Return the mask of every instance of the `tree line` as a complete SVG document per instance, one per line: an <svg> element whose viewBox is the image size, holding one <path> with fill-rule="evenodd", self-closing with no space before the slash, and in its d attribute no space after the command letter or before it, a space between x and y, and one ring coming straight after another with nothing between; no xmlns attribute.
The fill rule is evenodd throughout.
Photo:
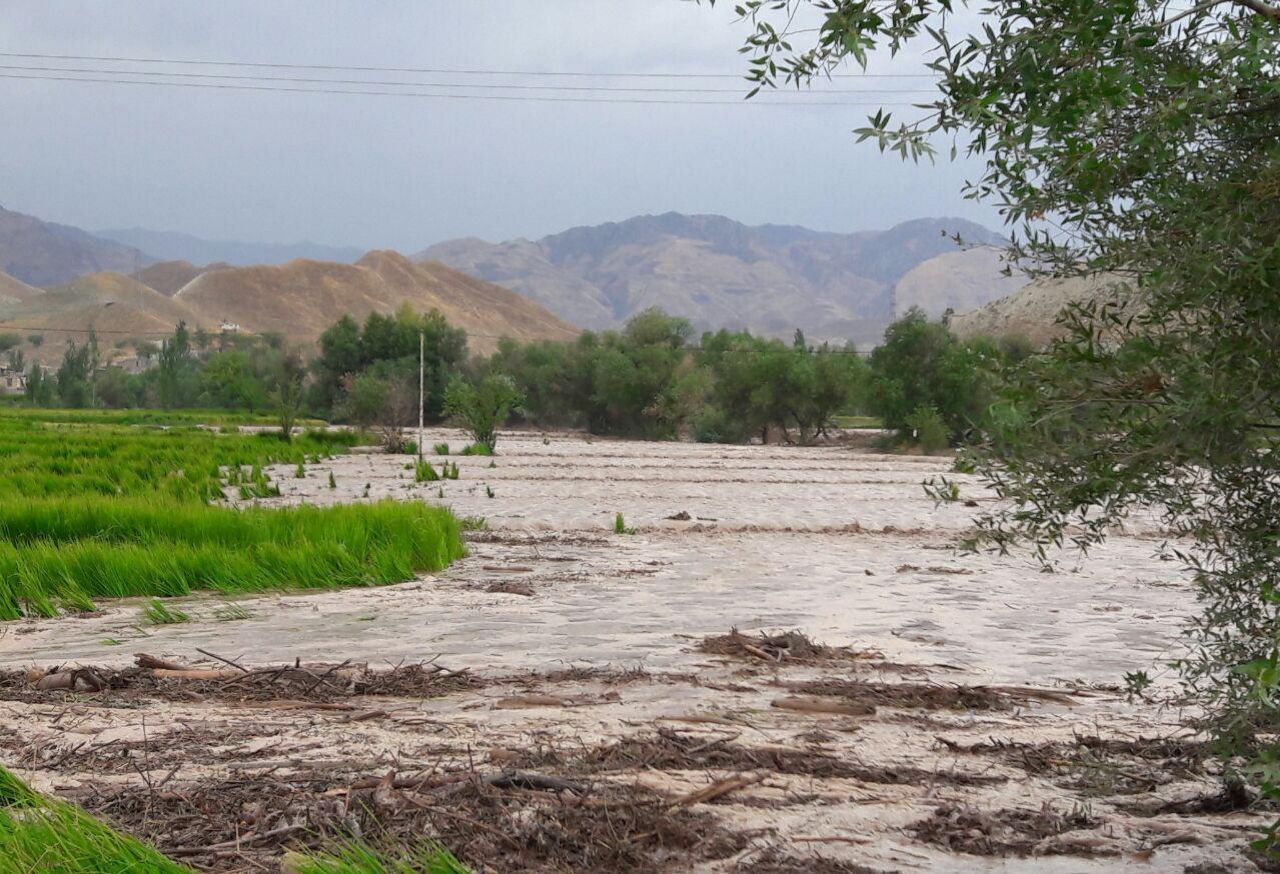
<svg viewBox="0 0 1280 874"><path fill-rule="evenodd" d="M940 323L914 309L888 327L883 343L864 356L850 344L810 343L798 330L791 342L726 329L697 335L689 322L654 309L637 314L620 329L583 333L571 342L502 340L491 356L469 355L466 333L437 312L417 313L406 306L394 314L371 313L362 324L347 315L325 330L309 363L275 336L229 335L214 342L179 325L173 336L138 352L150 365L136 374L103 362L97 339L69 344L56 372L32 365L27 374L26 399L36 405L218 409L307 414L364 428L398 429L418 422L419 343L423 344L426 422L439 423L466 410L495 420L494 428L512 421L540 427L579 427L598 435L736 443L756 439L807 444L826 436L839 415L873 416L903 437L935 450L955 441L982 420L1003 368L1024 358L1026 345L1013 341L959 341Z"/></svg>

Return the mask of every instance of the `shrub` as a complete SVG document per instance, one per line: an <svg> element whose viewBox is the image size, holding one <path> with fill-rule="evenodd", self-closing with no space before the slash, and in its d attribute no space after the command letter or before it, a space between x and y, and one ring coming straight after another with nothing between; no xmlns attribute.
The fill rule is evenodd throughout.
<svg viewBox="0 0 1280 874"><path fill-rule="evenodd" d="M950 430L941 415L932 406L919 406L907 417L905 429L918 446L926 453L937 453L947 448L949 444Z"/></svg>
<svg viewBox="0 0 1280 874"><path fill-rule="evenodd" d="M434 445L434 451L437 456L446 456L450 454L450 445L446 442L441 442Z"/></svg>
<svg viewBox="0 0 1280 874"><path fill-rule="evenodd" d="M431 463L426 461L420 461L415 466L415 481L420 483L423 482L434 482L440 479L440 477Z"/></svg>

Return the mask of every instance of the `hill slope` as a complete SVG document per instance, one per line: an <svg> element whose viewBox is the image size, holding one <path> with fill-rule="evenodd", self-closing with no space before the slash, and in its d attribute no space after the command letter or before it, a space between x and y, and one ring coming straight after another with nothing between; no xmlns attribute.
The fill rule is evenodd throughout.
<svg viewBox="0 0 1280 874"><path fill-rule="evenodd" d="M1063 326L1057 323L1058 317L1068 305L1095 300L1123 300L1112 281L1103 276L1087 278L1045 278L1034 281L1015 293L991 302L970 312L952 314L947 325L956 336L966 339L979 335L1015 334L1025 337L1039 348L1066 334Z"/></svg>
<svg viewBox="0 0 1280 874"><path fill-rule="evenodd" d="M1027 284L1024 274L1003 275L1003 250L993 247L982 246L937 255L915 266L897 281L894 290L895 315L900 316L912 307L917 307L933 318L941 317L947 310L964 312L980 307L992 301L1014 293Z"/></svg>
<svg viewBox="0 0 1280 874"><path fill-rule="evenodd" d="M26 284L7 274L0 272L0 306L17 303L33 299L43 294L43 290Z"/></svg>
<svg viewBox="0 0 1280 874"><path fill-rule="evenodd" d="M101 271L115 271L130 273L155 261L135 248L97 237L77 228L46 222L34 217L0 208L0 271L32 286L50 286L67 282L79 276Z"/></svg>
<svg viewBox="0 0 1280 874"><path fill-rule="evenodd" d="M87 275L33 297L0 307L0 331L12 331L23 335L40 334L44 338L39 349L30 350L29 355L48 365L55 365L71 341L84 342L91 328L98 333L101 347L109 347L118 341L157 340L173 331L179 321L195 324L195 313L153 289L119 273L106 272Z"/></svg>
<svg viewBox="0 0 1280 874"><path fill-rule="evenodd" d="M391 312L406 304L420 311L438 308L451 323L468 330L472 350L492 351L501 335L521 339L571 339L578 330L512 291L464 275L441 264L416 264L396 252L370 252L353 265L301 260L284 265L214 269L197 276L175 294L171 301L194 314L194 322L214 329L224 321L236 323L248 332L279 332L295 342L313 343L323 330L346 313L360 320L373 311Z"/></svg>
<svg viewBox="0 0 1280 874"><path fill-rule="evenodd" d="M962 219L920 219L880 232L834 234L793 226L747 226L720 216L668 214L567 230L535 241L517 240L494 244L475 239L453 240L427 248L414 258L439 260L468 273L518 291L569 321L592 328L614 327L646 307L659 306L704 328L746 328L764 334L788 335L798 326L814 339L851 337L862 343L874 342L894 314L895 285L923 263L938 256L958 254L956 244L941 232L960 233L967 244L1001 245L1000 235ZM929 281L942 288L952 281L946 264L915 279L910 293L925 299L945 299L944 290L925 288ZM961 283L970 290L983 284L971 276ZM994 287L982 303L1008 290Z"/></svg>

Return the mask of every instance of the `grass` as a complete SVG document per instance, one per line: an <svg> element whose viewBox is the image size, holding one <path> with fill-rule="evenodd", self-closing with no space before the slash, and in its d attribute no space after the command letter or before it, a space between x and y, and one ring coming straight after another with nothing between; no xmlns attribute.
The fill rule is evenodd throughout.
<svg viewBox="0 0 1280 874"><path fill-rule="evenodd" d="M626 525L624 517L621 512L617 512L615 516L614 525L614 533L619 534L632 535L637 533L635 528L629 527Z"/></svg>
<svg viewBox="0 0 1280 874"><path fill-rule="evenodd" d="M143 609L141 615L143 620L154 625L161 625L178 624L188 622L190 618L188 614L176 608L169 607L162 600L152 599Z"/></svg>
<svg viewBox="0 0 1280 874"><path fill-rule="evenodd" d="M441 478L431 463L424 460L416 463L415 468L415 481L420 483L423 482L433 482L437 481Z"/></svg>
<svg viewBox="0 0 1280 874"><path fill-rule="evenodd" d="M470 874L469 870L446 850L433 843L427 842L416 848L395 856L381 854L363 844L353 843L335 849L328 853L290 860L289 869L297 874Z"/></svg>
<svg viewBox="0 0 1280 874"><path fill-rule="evenodd" d="M236 604L231 604L214 610L213 617L218 621L236 621L245 620L251 618L252 614L248 609Z"/></svg>
<svg viewBox="0 0 1280 874"><path fill-rule="evenodd" d="M491 456L495 453L491 448L484 444L474 443L465 447L459 454L465 456Z"/></svg>
<svg viewBox="0 0 1280 874"><path fill-rule="evenodd" d="M25 614L52 616L63 610L93 610L93 599L140 596L173 597L207 589L228 594L380 585L410 580L420 573L442 569L464 554L458 521L447 510L416 503L380 502L359 506L238 509L144 499L50 499L0 505L0 619L15 619Z"/></svg>
<svg viewBox="0 0 1280 874"><path fill-rule="evenodd" d="M6 770L0 767L0 870L16 872L45 872L59 874L194 874L191 869L169 860L147 845L120 834L72 805L41 798Z"/></svg>
<svg viewBox="0 0 1280 874"><path fill-rule="evenodd" d="M355 506L238 509L220 505L229 483L248 499L279 492L263 473L265 466L326 457L360 439L348 432L307 432L286 443L274 435L223 435L202 429L40 423L25 409L19 416L0 410L0 620L93 609L94 598L170 597L207 589L228 594L377 585L410 580L419 572L440 570L464 554L458 521L442 508L387 502Z"/></svg>
<svg viewBox="0 0 1280 874"><path fill-rule="evenodd" d="M51 874L194 874L194 870L171 860L144 843L120 833L71 804L41 797L4 769L0 767L0 871ZM362 843L345 843L321 854L287 854L288 869L296 874L470 874L469 870L443 848L426 841L412 850L395 854L383 854Z"/></svg>
<svg viewBox="0 0 1280 874"><path fill-rule="evenodd" d="M0 413L5 418L47 423L182 426L202 425L211 426L278 426L278 419L274 414L237 411L199 410L154 410L59 409L11 407ZM300 419L296 424L301 427L323 426L325 422L315 419Z"/></svg>
<svg viewBox="0 0 1280 874"><path fill-rule="evenodd" d="M446 456L450 454L450 445L446 442L434 444L434 451L437 456Z"/></svg>

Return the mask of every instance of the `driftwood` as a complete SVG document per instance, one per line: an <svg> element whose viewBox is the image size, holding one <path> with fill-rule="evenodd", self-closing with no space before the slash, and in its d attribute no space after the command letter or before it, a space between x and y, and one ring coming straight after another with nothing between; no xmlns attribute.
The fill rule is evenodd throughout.
<svg viewBox="0 0 1280 874"><path fill-rule="evenodd" d="M687 806L702 803L706 803L761 781L764 777L758 776L747 776L722 779L700 789L677 798L674 804Z"/></svg>
<svg viewBox="0 0 1280 874"><path fill-rule="evenodd" d="M189 670L191 666L165 660L149 654L140 652L135 654L135 661L137 666L146 669L156 669L172 671L182 671Z"/></svg>
<svg viewBox="0 0 1280 874"><path fill-rule="evenodd" d="M182 669L167 669L157 668L152 670L152 675L157 678L162 679L191 680L198 681L220 681L234 679L242 675L237 672L225 669L198 669L194 668Z"/></svg>
<svg viewBox="0 0 1280 874"><path fill-rule="evenodd" d="M776 708L806 713L829 714L851 716L862 716L873 715L876 711L875 706L869 704L834 701L817 697L790 696L773 700L771 706Z"/></svg>

